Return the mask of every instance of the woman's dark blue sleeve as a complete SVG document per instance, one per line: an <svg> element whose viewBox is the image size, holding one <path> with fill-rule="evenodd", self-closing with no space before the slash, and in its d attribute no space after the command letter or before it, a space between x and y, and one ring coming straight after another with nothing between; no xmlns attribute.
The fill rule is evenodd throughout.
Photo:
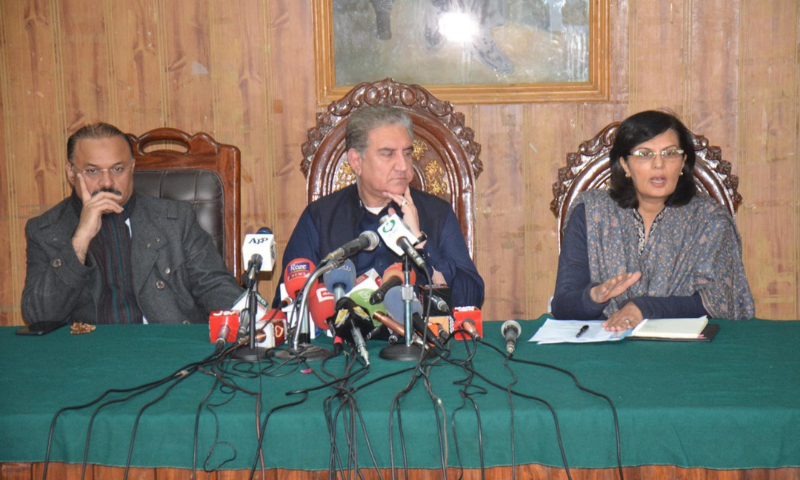
<svg viewBox="0 0 800 480"><path fill-rule="evenodd" d="M650 319L671 318L693 318L707 315L701 296L699 292L695 292L692 296L649 297L643 297L635 298L631 300L640 310L644 318Z"/></svg>
<svg viewBox="0 0 800 480"><path fill-rule="evenodd" d="M586 226L585 204L578 204L571 214L564 232L559 259L555 292L551 305L552 314L557 319L574 320L603 319L603 310L607 304L598 304L591 299L590 292L592 287L588 256Z"/></svg>

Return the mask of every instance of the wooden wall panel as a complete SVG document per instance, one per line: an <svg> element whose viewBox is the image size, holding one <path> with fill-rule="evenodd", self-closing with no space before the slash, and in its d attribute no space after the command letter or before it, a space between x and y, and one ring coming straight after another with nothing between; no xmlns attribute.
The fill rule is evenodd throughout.
<svg viewBox="0 0 800 480"><path fill-rule="evenodd" d="M267 36L266 8L263 2L240 0L224 3L212 2L210 16L214 19L211 25L211 79L214 91L213 115L216 128L214 135L217 140L239 146L242 154L242 233L255 233L260 227L274 225L274 189L265 187L273 178L273 144L268 123L268 99L267 52L263 47Z"/></svg>
<svg viewBox="0 0 800 480"><path fill-rule="evenodd" d="M133 0L124 2L113 1L107 4L108 22L113 33L110 41L109 52L114 71L113 88L109 95L113 110L105 120L115 124L121 129L139 136L147 131L159 127L168 126L164 113L166 109L161 93L166 89L166 73L162 67L160 51L165 40L160 34L159 23L160 19L157 0Z"/></svg>
<svg viewBox="0 0 800 480"><path fill-rule="evenodd" d="M522 318L525 313L525 264L520 260L526 255L524 213L528 207L525 201L525 185L523 173L523 105L487 105L479 108L480 120L473 123L476 133L476 141L482 145L483 152L492 152L481 156L487 159L477 187L476 211L476 223L480 226L475 235L480 238L476 252L478 266L486 285L486 298L484 309L506 312L506 318Z"/></svg>
<svg viewBox="0 0 800 480"><path fill-rule="evenodd" d="M522 155L525 190L523 216L525 231L525 249L519 253L524 260L524 280L525 310L523 318L528 318L528 312L545 312L549 306L549 299L554 292L558 259L558 245L556 220L549 208L552 197L552 172L564 165L566 152L576 150L579 143L576 122L563 122L559 119L574 117L579 108L572 104L541 105L526 106L523 127ZM532 335L533 331L525 334Z"/></svg>
<svg viewBox="0 0 800 480"><path fill-rule="evenodd" d="M741 180L740 188L746 203L737 220L743 237L745 265L756 302L757 315L766 318L798 318L798 210L798 138L797 134L798 110L797 86L798 78L798 3L791 0L768 2L744 0L740 2L740 29L738 128L738 169Z"/></svg>
<svg viewBox="0 0 800 480"><path fill-rule="evenodd" d="M60 28L59 13L52 3L41 0L20 2L0 2L0 22L2 30L2 78L0 82L2 93L4 145L0 173L3 177L4 199L0 233L5 237L3 256L7 258L0 305L0 323L22 323L19 307L25 272L25 241L24 228L27 218L38 215L65 197L67 191L64 185L64 165L58 153L62 151L66 138L64 134L64 117L58 113L63 91L60 60L55 56Z"/></svg>
<svg viewBox="0 0 800 480"><path fill-rule="evenodd" d="M160 54L165 56L166 80L163 98L166 108L165 118L167 125L189 132L205 131L213 136L215 131L215 121L213 108L215 91L210 72L217 66L211 64L211 25L215 20L210 17L210 1L163 1L158 4L160 8L159 15L160 28L164 36L165 49Z"/></svg>
<svg viewBox="0 0 800 480"><path fill-rule="evenodd" d="M737 128L736 115L738 91L737 70L738 40L737 34L739 18L738 7L725 0L694 1L691 14L689 42L692 46L689 61L691 67L688 72L687 104L691 106L683 118L694 132L702 134L711 139L714 145L720 146L726 159L736 159L737 153L736 144ZM725 55L716 55L713 61L707 61L708 52L725 52Z"/></svg>
<svg viewBox="0 0 800 480"><path fill-rule="evenodd" d="M688 67L685 53L689 47L685 42L684 34L686 9L688 0L682 2L676 1L631 1L628 37L629 59L629 110L631 114L643 110L666 107L672 109L680 116L684 115L684 91L689 80L686 76ZM625 64L616 64L616 68L625 68Z"/></svg>
<svg viewBox="0 0 800 480"><path fill-rule="evenodd" d="M111 103L112 96L109 90L116 86L114 63L109 51L113 36L108 20L107 2L99 3L93 0L75 0L68 2L60 2L60 17L53 18L61 24L56 40L61 46L58 52L61 56L56 60L63 64L64 102L62 106L65 110L69 134L88 123L104 120L113 121L110 116L115 110Z"/></svg>
<svg viewBox="0 0 800 480"><path fill-rule="evenodd" d="M161 126L208 132L219 141L240 146L243 163L243 229L245 234L265 225L275 230L280 256L305 202L305 181L300 171L301 145L321 108L315 105L312 3L292 0L132 0L128 2L77 0L24 0L0 3L0 269L11 272L0 281L0 324L22 324L19 308L25 265L24 223L70 193L63 171L67 135L88 121L106 120L136 134ZM539 316L554 288L557 257L555 220L548 208L557 171L571 151L610 122L647 108L669 107L677 112L692 129L719 145L741 179L740 190L745 199L737 219L743 237L745 263L761 317L783 319L800 317L798 270L800 258L800 169L796 166L800 147L800 65L797 54L800 43L800 7L795 0L625 0L610 2L610 98L607 102L511 105L458 105L481 144L485 170L477 182L477 261L487 283L486 319ZM279 261L275 274L261 283L261 293L270 298L282 267Z"/></svg>
<svg viewBox="0 0 800 480"><path fill-rule="evenodd" d="M274 144L272 161L274 178L263 187L275 192L274 202L271 206L275 218L273 226L279 258L274 270L268 298L271 298L283 267L281 257L287 242L306 202L305 178L300 170L300 164L303 158L300 147L307 139L307 130L316 124L315 114L317 110L315 102L313 32L311 2L299 2L292 0L270 0L268 48L270 52L269 76L272 85L268 108L270 119L268 124Z"/></svg>
<svg viewBox="0 0 800 480"><path fill-rule="evenodd" d="M12 272L12 249L10 231L11 227L10 214L12 209L10 204L12 200L9 194L11 185L9 171L12 167L8 161L0 173L0 272ZM10 98L8 99L10 79L8 74L9 70L6 27L3 21L5 13L1 4L0 7L0 111L4 111L9 104ZM15 289L19 284L14 282L12 275L5 275L0 278L0 325L7 324L13 322L14 308L13 301L6 303L6 301L15 298ZM8 135L6 129L11 127L11 122L6 122L4 116L0 114L0 156L8 159L10 146L7 140Z"/></svg>

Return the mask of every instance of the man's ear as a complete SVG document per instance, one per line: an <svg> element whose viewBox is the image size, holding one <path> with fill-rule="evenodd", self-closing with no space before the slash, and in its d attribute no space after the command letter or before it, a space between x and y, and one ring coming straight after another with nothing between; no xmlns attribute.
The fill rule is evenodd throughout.
<svg viewBox="0 0 800 480"><path fill-rule="evenodd" d="M74 188L76 181L75 173L73 169L73 165L68 161L67 160L65 167L66 165L66 174L69 182Z"/></svg>
<svg viewBox="0 0 800 480"><path fill-rule="evenodd" d="M361 177L362 165L362 158L360 153L356 149L350 148L347 153L347 160L350 166L357 177Z"/></svg>

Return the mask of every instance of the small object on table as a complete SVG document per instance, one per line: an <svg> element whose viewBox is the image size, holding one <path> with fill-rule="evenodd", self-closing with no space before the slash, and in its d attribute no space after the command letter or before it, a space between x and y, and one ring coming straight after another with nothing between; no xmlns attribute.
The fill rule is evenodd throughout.
<svg viewBox="0 0 800 480"><path fill-rule="evenodd" d="M79 335L86 334L90 333L96 329L95 325L88 324L80 322L75 322L70 326L70 331L72 335Z"/></svg>

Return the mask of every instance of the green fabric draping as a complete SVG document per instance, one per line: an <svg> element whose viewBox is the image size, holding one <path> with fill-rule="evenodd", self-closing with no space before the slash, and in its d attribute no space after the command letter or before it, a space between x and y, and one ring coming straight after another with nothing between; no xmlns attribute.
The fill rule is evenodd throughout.
<svg viewBox="0 0 800 480"><path fill-rule="evenodd" d="M629 342L537 346L526 342L544 320L521 322L524 333L514 358L548 363L572 371L583 385L611 397L618 411L623 465L670 465L724 469L800 466L800 348L800 322L753 321L743 322L711 321L722 325L713 343ZM43 462L50 424L57 409L90 402L108 388L128 388L162 378L184 365L211 354L207 327L197 325L101 325L92 334L73 336L66 327L43 337L15 337L13 328L0 328L0 462ZM578 390L569 376L542 367L510 363L518 380L513 389L548 401L555 410L570 468L603 468L617 465L612 411L604 400ZM201 399L211 390L215 377L199 372L184 379L141 416L132 457L132 466L191 468L195 415ZM278 410L270 418L264 443L267 468L327 470L331 445L322 402L335 391L327 388L311 392L303 404ZM198 465L201 469L213 445L209 467L235 456L223 469L250 468L256 452L256 402L254 396L216 388L208 403L220 405L202 411L199 424ZM164 392L163 386L138 398L102 408L93 422L88 462L122 467L127 460L134 420L140 408ZM536 463L562 466L552 413L539 401L513 397L516 464ZM435 408L421 381L401 402L403 428L410 467L438 468L440 464ZM485 466L511 465L509 396L475 377L474 384L487 390L470 389L479 408ZM362 388L355 394L378 465L389 467L389 411L393 397L407 384L411 373L403 373ZM273 407L301 399L285 392L320 385L317 376L285 367L277 371L285 376L233 377L234 383L253 392L262 391L261 419ZM64 413L56 424L51 461L78 463L83 462L89 419L95 408ZM451 416L463 403L456 382L468 377L459 367L442 364L431 369L432 391L441 398L448 438L447 464L458 466ZM455 414L458 445L465 468L480 467L478 425L475 410L469 405ZM505 387L513 379L499 354L482 345L473 361L478 373ZM379 359L380 342L368 342L373 364L366 376L354 383L358 386L411 365ZM484 324L488 342L502 348L500 322ZM359 425L358 463L364 467L373 466ZM337 445L345 463L347 451L343 417L338 416ZM342 376L344 361L341 357L326 363L326 370ZM402 466L397 421L394 417L395 463ZM453 357L466 357L462 341L453 346ZM319 362L309 364L323 376Z"/></svg>

